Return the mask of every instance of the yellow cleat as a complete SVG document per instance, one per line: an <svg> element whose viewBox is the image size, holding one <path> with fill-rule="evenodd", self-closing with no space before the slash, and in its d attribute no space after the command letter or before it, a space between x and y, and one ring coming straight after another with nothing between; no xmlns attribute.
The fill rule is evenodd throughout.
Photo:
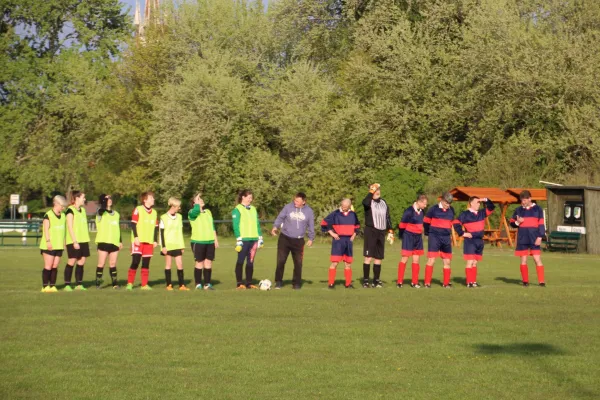
<svg viewBox="0 0 600 400"><path fill-rule="evenodd" d="M49 287L47 288L47 292L58 292L58 289L54 286Z"/></svg>
<svg viewBox="0 0 600 400"><path fill-rule="evenodd" d="M245 290L247 289L245 285L241 284L239 285L238 285L236 289L239 290Z"/></svg>
<svg viewBox="0 0 600 400"><path fill-rule="evenodd" d="M191 290L184 285L183 285L179 287L179 290L182 291L187 291Z"/></svg>
<svg viewBox="0 0 600 400"><path fill-rule="evenodd" d="M173 289L172 285L167 285L166 290L169 291L173 291Z"/></svg>
<svg viewBox="0 0 600 400"><path fill-rule="evenodd" d="M47 292L48 287L43 287L41 290L42 293L47 293L48 291Z"/></svg>

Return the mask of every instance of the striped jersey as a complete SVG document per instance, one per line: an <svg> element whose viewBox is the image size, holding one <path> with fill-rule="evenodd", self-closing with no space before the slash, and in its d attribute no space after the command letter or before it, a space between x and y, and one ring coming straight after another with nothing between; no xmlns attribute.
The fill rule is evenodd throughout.
<svg viewBox="0 0 600 400"><path fill-rule="evenodd" d="M536 204L531 204L533 205L527 208L520 206L516 209L510 221L512 227L518 228L517 244L534 244L537 238L545 236L545 231L543 209ZM517 222L517 216L524 218L523 222L519 224Z"/></svg>
<svg viewBox="0 0 600 400"><path fill-rule="evenodd" d="M392 231L393 229L388 204L381 198L377 199L373 199L373 193L368 193L362 203L365 211L365 225L380 230L387 230Z"/></svg>
<svg viewBox="0 0 600 400"><path fill-rule="evenodd" d="M429 235L429 234L441 236L450 236L453 222L455 218L455 212L452 206L447 209L444 209L441 203L437 205L429 208L424 218L424 231L425 235Z"/></svg>
<svg viewBox="0 0 600 400"><path fill-rule="evenodd" d="M356 213L353 211L342 212L339 208L328 215L321 223L321 228L324 233L332 230L340 236L351 236L359 231L360 225Z"/></svg>
<svg viewBox="0 0 600 400"><path fill-rule="evenodd" d="M415 203L404 211L403 215L399 224L399 236L401 237L405 232L418 235L422 235L423 231L424 211L417 208Z"/></svg>
<svg viewBox="0 0 600 400"><path fill-rule="evenodd" d="M485 219L490 215L491 215L495 207L494 203L488 199L485 208L477 211L467 210L462 212L454 222L454 228L459 236L463 236L465 232L469 232L474 239L480 239L484 237L485 223Z"/></svg>

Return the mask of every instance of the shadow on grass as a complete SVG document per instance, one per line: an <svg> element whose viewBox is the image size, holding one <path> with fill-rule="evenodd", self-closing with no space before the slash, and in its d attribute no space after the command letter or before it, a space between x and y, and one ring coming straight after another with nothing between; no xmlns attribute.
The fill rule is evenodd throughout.
<svg viewBox="0 0 600 400"><path fill-rule="evenodd" d="M452 280L453 283L461 285L466 286L466 278L462 277L453 277Z"/></svg>
<svg viewBox="0 0 600 400"><path fill-rule="evenodd" d="M508 284L514 284L521 285L522 283L522 281L518 279L509 278L503 277L496 277L495 280L497 281L501 281Z"/></svg>
<svg viewBox="0 0 600 400"><path fill-rule="evenodd" d="M478 353L487 354L529 355L562 355L567 354L563 350L555 346L543 343L514 343L506 345L489 344L481 343L475 345L475 349Z"/></svg>

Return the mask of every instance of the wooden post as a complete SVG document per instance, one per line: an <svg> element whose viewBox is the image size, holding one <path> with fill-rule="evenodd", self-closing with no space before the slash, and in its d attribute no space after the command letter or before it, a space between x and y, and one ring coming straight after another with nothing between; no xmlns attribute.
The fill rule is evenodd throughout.
<svg viewBox="0 0 600 400"><path fill-rule="evenodd" d="M508 203L504 203L503 205L502 203L502 209L500 225L501 230L503 225L504 226L508 241L510 247L514 247L514 245L510 234L510 230L507 222L506 215L507 210L508 206Z"/></svg>

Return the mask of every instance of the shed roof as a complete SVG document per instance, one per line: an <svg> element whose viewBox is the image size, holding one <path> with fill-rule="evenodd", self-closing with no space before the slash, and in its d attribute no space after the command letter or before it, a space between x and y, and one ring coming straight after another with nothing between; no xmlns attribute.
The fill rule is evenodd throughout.
<svg viewBox="0 0 600 400"><path fill-rule="evenodd" d="M456 201L468 201L469 198L475 196L483 198L488 198L494 202L503 203L519 203L519 198L507 192L497 188L466 187L456 187L450 191Z"/></svg>
<svg viewBox="0 0 600 400"><path fill-rule="evenodd" d="M567 186L549 185L551 186L546 186L546 189L549 190L587 190L600 191L600 187L598 186L581 186L577 185L571 186Z"/></svg>
<svg viewBox="0 0 600 400"><path fill-rule="evenodd" d="M510 188L506 191L513 195L518 199L520 194L523 190L529 190L531 194L531 199L537 201L546 201L547 199L547 193L546 189L534 188L536 189L530 188Z"/></svg>

